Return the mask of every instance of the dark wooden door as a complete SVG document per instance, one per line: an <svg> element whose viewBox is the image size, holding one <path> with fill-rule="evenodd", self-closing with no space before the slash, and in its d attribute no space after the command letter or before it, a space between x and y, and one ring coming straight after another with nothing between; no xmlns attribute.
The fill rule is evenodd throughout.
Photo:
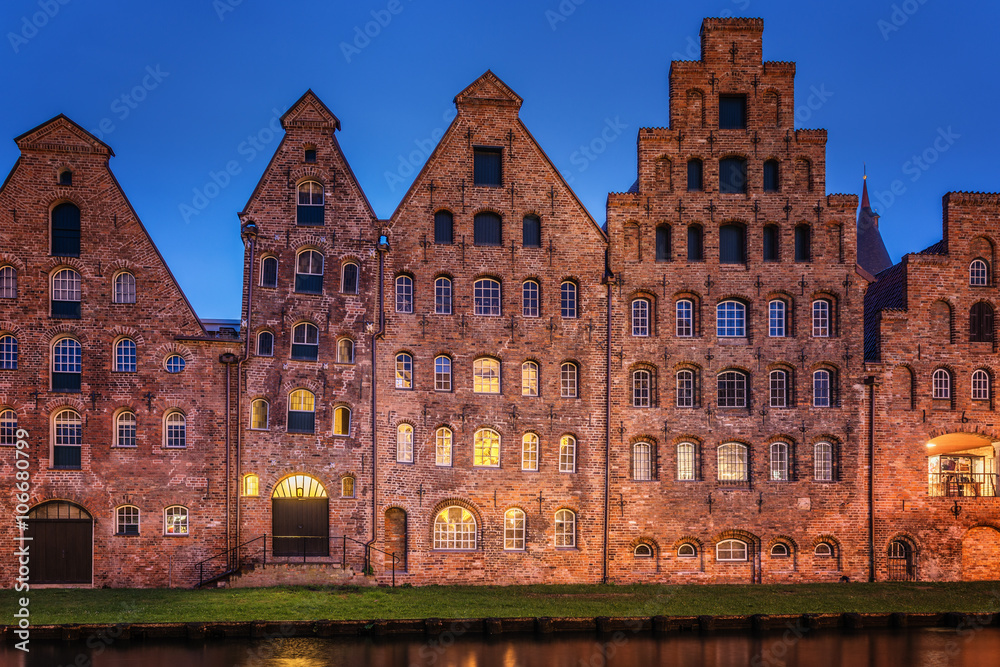
<svg viewBox="0 0 1000 667"><path fill-rule="evenodd" d="M30 519L28 523L28 529L25 534L34 539L28 543L30 550L30 570L29 579L31 584L84 583L92 583L92 520Z"/></svg>
<svg viewBox="0 0 1000 667"><path fill-rule="evenodd" d="M273 539L272 548L274 556L329 556L329 511L327 498L305 498L301 499L275 498L272 501L272 529Z"/></svg>

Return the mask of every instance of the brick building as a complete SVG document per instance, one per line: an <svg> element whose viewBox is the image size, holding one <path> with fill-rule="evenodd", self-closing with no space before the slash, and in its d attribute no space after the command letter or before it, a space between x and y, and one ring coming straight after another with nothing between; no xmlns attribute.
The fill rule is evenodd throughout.
<svg viewBox="0 0 1000 667"><path fill-rule="evenodd" d="M609 194L605 229L593 220L519 118L522 99L489 71L456 96L457 115L390 219L378 221L337 142L340 120L309 91L280 119L286 133L238 219L245 252L242 322L198 320L108 168L111 149L61 115L16 139L22 153L0 192L0 474L15 479L17 428L29 433L33 583L125 586L191 585L267 555L293 577L295 562L371 566L378 579L415 583L628 582L743 582L995 578L991 564L1000 550L994 421L997 195L949 193L942 242L892 266L866 196L825 193L826 131L794 128L794 63L763 61L760 19L705 19L700 61L671 63L669 127L639 130L636 183L627 192ZM12 579L17 567L7 558L0 567Z"/></svg>

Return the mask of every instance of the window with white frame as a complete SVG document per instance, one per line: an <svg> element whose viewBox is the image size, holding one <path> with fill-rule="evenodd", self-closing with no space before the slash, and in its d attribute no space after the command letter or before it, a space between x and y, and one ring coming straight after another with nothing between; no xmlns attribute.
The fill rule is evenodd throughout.
<svg viewBox="0 0 1000 667"><path fill-rule="evenodd" d="M677 445L677 479L680 481L695 481L697 478L696 465L696 444L689 442L682 442Z"/></svg>
<svg viewBox="0 0 1000 667"><path fill-rule="evenodd" d="M249 473L243 476L242 495L248 497L255 497L259 496L259 476L253 473Z"/></svg>
<svg viewBox="0 0 1000 667"><path fill-rule="evenodd" d="M813 302L812 307L812 327L813 337L829 337L831 334L831 302L825 299L818 299Z"/></svg>
<svg viewBox="0 0 1000 667"><path fill-rule="evenodd" d="M788 406L788 373L784 370L779 369L769 372L769 407L783 408Z"/></svg>
<svg viewBox="0 0 1000 667"><path fill-rule="evenodd" d="M832 404L832 372L823 368L813 373L813 407L830 407Z"/></svg>
<svg viewBox="0 0 1000 667"><path fill-rule="evenodd" d="M716 545L716 560L723 562L731 562L746 561L748 558L748 544L742 540L730 539L721 541Z"/></svg>
<svg viewBox="0 0 1000 667"><path fill-rule="evenodd" d="M633 550L633 554L635 558L648 559L654 556L652 545L642 543L635 546Z"/></svg>
<svg viewBox="0 0 1000 667"><path fill-rule="evenodd" d="M451 506L440 511L434 521L433 548L437 550L475 550L477 546L477 527L475 517L467 509L457 506Z"/></svg>
<svg viewBox="0 0 1000 667"><path fill-rule="evenodd" d="M315 396L311 391L304 389L297 389L289 393L288 408L286 419L286 430L290 433L298 433L311 434L315 432Z"/></svg>
<svg viewBox="0 0 1000 667"><path fill-rule="evenodd" d="M526 523L525 514L520 508L513 508L504 513L504 550L525 550L525 525Z"/></svg>
<svg viewBox="0 0 1000 667"><path fill-rule="evenodd" d="M833 462L834 452L832 444L828 442L819 442L814 445L814 477L816 481L833 481Z"/></svg>
<svg viewBox="0 0 1000 667"><path fill-rule="evenodd" d="M452 314L452 281L446 277L440 277L435 280L435 314L449 315Z"/></svg>
<svg viewBox="0 0 1000 667"><path fill-rule="evenodd" d="M115 446L133 448L137 446L137 420L134 412L128 410L124 410L117 415L116 420Z"/></svg>
<svg viewBox="0 0 1000 667"><path fill-rule="evenodd" d="M981 259L976 259L971 262L969 270L969 284L972 286L986 286L989 282L989 273L987 263Z"/></svg>
<svg viewBox="0 0 1000 667"><path fill-rule="evenodd" d="M116 511L116 535L139 535L139 528L140 524L139 519L140 513L138 507L127 505L118 508Z"/></svg>
<svg viewBox="0 0 1000 667"><path fill-rule="evenodd" d="M652 375L650 371L645 369L639 369L632 372L632 402L634 407L651 407Z"/></svg>
<svg viewBox="0 0 1000 667"><path fill-rule="evenodd" d="M178 411L169 412L164 420L165 426L165 431L164 446L168 448L186 448L186 418L184 414Z"/></svg>
<svg viewBox="0 0 1000 667"><path fill-rule="evenodd" d="M439 355L435 360L435 391L448 392L452 391L452 362L450 357L443 355Z"/></svg>
<svg viewBox="0 0 1000 667"><path fill-rule="evenodd" d="M790 555L790 550L787 544L782 542L778 542L771 546L770 555L773 558L788 558Z"/></svg>
<svg viewBox="0 0 1000 667"><path fill-rule="evenodd" d="M291 353L290 358L294 360L315 361L318 359L318 327L310 322L300 322L293 327Z"/></svg>
<svg viewBox="0 0 1000 667"><path fill-rule="evenodd" d="M7 334L0 334L0 370L16 370L18 366L18 341L13 335Z"/></svg>
<svg viewBox="0 0 1000 667"><path fill-rule="evenodd" d="M407 353L400 353L396 355L395 372L395 388L400 389L409 390L413 388L413 359L411 355Z"/></svg>
<svg viewBox="0 0 1000 667"><path fill-rule="evenodd" d="M576 548L576 515L572 510L562 509L555 513L555 548Z"/></svg>
<svg viewBox="0 0 1000 667"><path fill-rule="evenodd" d="M189 516L187 508L182 506L172 506L166 508L164 512L164 530L166 535L189 535Z"/></svg>
<svg viewBox="0 0 1000 667"><path fill-rule="evenodd" d="M52 425L53 431L53 467L65 469L79 469L81 465L82 433L82 420L79 414L74 410L67 409L61 411L55 415Z"/></svg>
<svg viewBox="0 0 1000 667"><path fill-rule="evenodd" d="M564 281L560 287L560 295L561 317L565 319L573 319L578 317L578 291L577 284L572 281Z"/></svg>
<svg viewBox="0 0 1000 667"><path fill-rule="evenodd" d="M446 427L441 427L436 430L435 437L435 465L443 467L448 467L452 466L453 456L453 433L451 429Z"/></svg>
<svg viewBox="0 0 1000 667"><path fill-rule="evenodd" d="M491 394L500 394L500 361L496 359L487 357L482 357L475 360L473 365L474 369L474 393Z"/></svg>
<svg viewBox="0 0 1000 667"><path fill-rule="evenodd" d="M168 373L175 374L183 372L186 367L186 361L184 357L178 354L172 354L167 357L165 361L165 368Z"/></svg>
<svg viewBox="0 0 1000 667"><path fill-rule="evenodd" d="M972 400L990 400L990 376L985 370L979 369L972 374Z"/></svg>
<svg viewBox="0 0 1000 667"><path fill-rule="evenodd" d="M17 272L15 268L10 265L0 267L0 298L17 298Z"/></svg>
<svg viewBox="0 0 1000 667"><path fill-rule="evenodd" d="M540 291L539 284L536 280L528 280L523 282L522 287L522 316L529 317L535 318L540 316L540 299L539 295Z"/></svg>
<svg viewBox="0 0 1000 667"><path fill-rule="evenodd" d="M397 427L396 457L397 462L404 463L413 463L413 427L409 424L404 423Z"/></svg>
<svg viewBox="0 0 1000 667"><path fill-rule="evenodd" d="M479 467L499 467L500 463L500 434L491 429L481 429L475 432L474 441L474 452L473 465Z"/></svg>
<svg viewBox="0 0 1000 667"><path fill-rule="evenodd" d="M302 182L298 186L297 217L297 225L322 225L324 221L324 193L323 186L319 183L311 180Z"/></svg>
<svg viewBox="0 0 1000 667"><path fill-rule="evenodd" d="M250 428L253 430L267 430L269 423L269 404L267 400L259 397L251 402L251 421Z"/></svg>
<svg viewBox="0 0 1000 667"><path fill-rule="evenodd" d="M776 442L771 444L770 449L770 477L771 481L788 481L789 455L788 445L783 442Z"/></svg>
<svg viewBox="0 0 1000 667"><path fill-rule="evenodd" d="M645 442L641 442L633 444L633 479L639 481L648 481L652 479L652 463L653 459L652 452L652 445Z"/></svg>
<svg viewBox="0 0 1000 667"><path fill-rule="evenodd" d="M355 498L355 477L347 475L341 478L341 497L346 498Z"/></svg>
<svg viewBox="0 0 1000 667"><path fill-rule="evenodd" d="M737 301L730 300L722 302L717 305L717 337L745 337L746 333L745 328L745 305Z"/></svg>
<svg viewBox="0 0 1000 667"><path fill-rule="evenodd" d="M324 268L324 256L316 250L307 249L298 254L296 260L295 291L299 293L310 294L322 294Z"/></svg>
<svg viewBox="0 0 1000 667"><path fill-rule="evenodd" d="M350 408L346 406L337 406L334 411L334 428L333 435L338 436L350 436L352 412Z"/></svg>
<svg viewBox="0 0 1000 667"><path fill-rule="evenodd" d="M677 407L694 407L696 402L695 399L695 372L687 369L682 369L676 373L676 403Z"/></svg>
<svg viewBox="0 0 1000 667"><path fill-rule="evenodd" d="M693 337L694 333L694 316L693 301L686 299L681 299L676 302L676 335L679 337Z"/></svg>
<svg viewBox="0 0 1000 667"><path fill-rule="evenodd" d="M277 287L278 273L278 259L273 256L266 256L261 258L260 263L260 287L273 288Z"/></svg>
<svg viewBox="0 0 1000 667"><path fill-rule="evenodd" d="M578 395L578 381L579 369L576 363L572 362L564 362L561 366L561 371L560 375L561 381L560 385L561 389L561 397L568 398L576 398Z"/></svg>
<svg viewBox="0 0 1000 667"><path fill-rule="evenodd" d="M786 303L782 300L776 299L769 302L768 309L769 337L786 337Z"/></svg>
<svg viewBox="0 0 1000 667"><path fill-rule="evenodd" d="M632 336L641 337L646 337L650 335L650 300L643 298L639 298L632 301Z"/></svg>
<svg viewBox="0 0 1000 667"><path fill-rule="evenodd" d="M257 340L257 356L268 357L273 356L274 342L274 336L272 332L268 331L262 331L258 333Z"/></svg>
<svg viewBox="0 0 1000 667"><path fill-rule="evenodd" d="M137 351L135 342L128 338L124 338L115 343L115 372L136 372L137 364Z"/></svg>
<svg viewBox="0 0 1000 667"><path fill-rule="evenodd" d="M82 347L77 340L70 338L62 338L56 342L53 348L52 373L51 383L53 391L62 392L79 392L81 388L82 356Z"/></svg>
<svg viewBox="0 0 1000 667"><path fill-rule="evenodd" d="M533 397L537 397L539 392L539 367L537 363L533 361L527 361L522 364L522 396Z"/></svg>
<svg viewBox="0 0 1000 667"><path fill-rule="evenodd" d="M349 338L341 338L337 344L337 362L343 364L354 364L355 345L353 340Z"/></svg>
<svg viewBox="0 0 1000 667"><path fill-rule="evenodd" d="M413 279L409 276L403 275L397 277L395 282L396 312L401 313L413 313L414 306L413 295Z"/></svg>
<svg viewBox="0 0 1000 667"><path fill-rule="evenodd" d="M81 281L80 274L73 269L65 268L53 274L51 281L51 315L55 317L75 319L79 319L81 315Z"/></svg>
<svg viewBox="0 0 1000 667"><path fill-rule="evenodd" d="M341 293L352 294L356 294L359 290L359 265L354 262L345 262L342 267L341 288Z"/></svg>
<svg viewBox="0 0 1000 667"><path fill-rule="evenodd" d="M525 433L522 438L522 456L521 469L527 471L538 471L539 449L539 439L537 435L533 433Z"/></svg>
<svg viewBox="0 0 1000 667"><path fill-rule="evenodd" d="M577 443L575 437L569 435L565 435L560 438L559 457L559 471L562 473L574 473L576 470L576 463Z"/></svg>
<svg viewBox="0 0 1000 667"><path fill-rule="evenodd" d="M697 558L697 548L692 544L688 543L684 543L678 546L677 553L678 558L687 559L692 559Z"/></svg>
<svg viewBox="0 0 1000 667"><path fill-rule="evenodd" d="M474 282L474 314L486 316L501 316L501 285L499 281L492 279L481 279Z"/></svg>
<svg viewBox="0 0 1000 667"><path fill-rule="evenodd" d="M113 302L117 304L132 304L136 303L136 283L134 275L128 272L121 272L116 275L114 279L114 295Z"/></svg>
<svg viewBox="0 0 1000 667"><path fill-rule="evenodd" d="M17 416L14 410L5 409L0 411L0 446L12 446L16 445L17 439L16 435L18 428Z"/></svg>
<svg viewBox="0 0 1000 667"><path fill-rule="evenodd" d="M938 369L934 371L932 378L933 399L951 399L951 376L950 372L944 369Z"/></svg>
<svg viewBox="0 0 1000 667"><path fill-rule="evenodd" d="M747 401L747 377L745 373L738 371L724 371L717 376L717 403L719 408L742 408L746 407Z"/></svg>
<svg viewBox="0 0 1000 667"><path fill-rule="evenodd" d="M725 482L748 482L747 451L747 447L740 443L727 443L719 446L718 451L718 480Z"/></svg>

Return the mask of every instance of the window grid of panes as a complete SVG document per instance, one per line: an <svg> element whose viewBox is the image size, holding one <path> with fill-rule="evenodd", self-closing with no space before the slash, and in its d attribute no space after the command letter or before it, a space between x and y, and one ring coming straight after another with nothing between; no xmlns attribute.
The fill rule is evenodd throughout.
<svg viewBox="0 0 1000 667"><path fill-rule="evenodd" d="M474 287L474 312L477 315L492 316L501 316L501 290L499 281L488 279L483 279L475 282Z"/></svg>
<svg viewBox="0 0 1000 667"><path fill-rule="evenodd" d="M645 299L635 299L632 303L632 336L645 337L649 336L649 301Z"/></svg>
<svg viewBox="0 0 1000 667"><path fill-rule="evenodd" d="M435 314L451 315L452 311L452 281L447 278L437 278L435 282Z"/></svg>
<svg viewBox="0 0 1000 667"><path fill-rule="evenodd" d="M718 374L717 378L718 392L718 407L723 408L741 408L746 407L746 377L743 373L736 371L729 371Z"/></svg>
<svg viewBox="0 0 1000 667"><path fill-rule="evenodd" d="M676 335L679 337L692 337L694 328L693 325L693 305L691 300L679 300L676 304Z"/></svg>
<svg viewBox="0 0 1000 667"><path fill-rule="evenodd" d="M452 363L450 358L445 356L440 356L435 359L435 391L450 392L452 389Z"/></svg>
<svg viewBox="0 0 1000 667"><path fill-rule="evenodd" d="M530 280L524 282L522 286L522 313L524 317L539 317L539 284L534 281Z"/></svg>
<svg viewBox="0 0 1000 667"><path fill-rule="evenodd" d="M768 308L769 316L769 337L785 337L786 313L786 305L784 301L778 300L772 300L769 304Z"/></svg>

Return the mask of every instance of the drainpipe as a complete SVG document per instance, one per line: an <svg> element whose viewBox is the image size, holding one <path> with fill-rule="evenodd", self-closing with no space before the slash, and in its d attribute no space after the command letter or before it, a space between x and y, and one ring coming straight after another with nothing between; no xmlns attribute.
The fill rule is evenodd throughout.
<svg viewBox="0 0 1000 667"><path fill-rule="evenodd" d="M226 407L225 411L226 419L225 438L226 446L225 463L226 485L226 530L227 554L232 549L231 532L230 501L231 491L230 457L231 441L231 376L232 364L238 362L238 357L230 351L219 356L219 361L226 367ZM231 567L231 557L227 555L227 564Z"/></svg>
<svg viewBox="0 0 1000 667"><path fill-rule="evenodd" d="M874 488L875 438L874 418L875 414L875 394L876 380L875 376L869 376L864 379L864 383L868 388L868 400L869 406L868 417L868 532L869 570L869 582L875 582L875 564L874 501L875 497Z"/></svg>
<svg viewBox="0 0 1000 667"><path fill-rule="evenodd" d="M604 476L603 546L602 571L602 583L608 584L609 530L610 498L610 467L612 402L611 393L611 369L612 315L613 275L607 265L608 257L608 252L606 249L606 259L605 282L607 286L607 296L606 367L605 444L604 461L605 465Z"/></svg>
<svg viewBox="0 0 1000 667"><path fill-rule="evenodd" d="M244 331L244 349L242 359L238 361L237 372L237 431L235 462L238 477L241 473L242 415L241 403L244 389L243 382L244 373L243 368L249 357L252 335L251 319L254 282L253 277L254 271L257 230L256 222L248 221L242 225L241 236L249 251L249 265L247 306ZM241 530L240 521L241 515L239 497L237 495L235 529L236 545L240 544L240 534ZM266 537L265 539L265 554L266 552Z"/></svg>
<svg viewBox="0 0 1000 667"><path fill-rule="evenodd" d="M365 544L366 550L366 557L370 552L370 548L377 538L377 490L378 486L377 469L377 342L385 333L384 288L384 255L390 250L387 235L383 233L379 237L377 248L379 258L378 299L379 321L379 328L371 337L371 358L372 372L371 390L372 488L372 514L371 539Z"/></svg>

